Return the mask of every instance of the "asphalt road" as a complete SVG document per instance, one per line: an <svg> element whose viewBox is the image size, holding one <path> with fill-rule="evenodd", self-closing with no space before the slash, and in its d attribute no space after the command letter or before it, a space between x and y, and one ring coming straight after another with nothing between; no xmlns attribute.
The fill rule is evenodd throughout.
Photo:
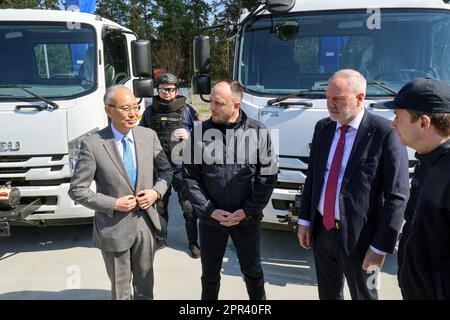
<svg viewBox="0 0 450 320"><path fill-rule="evenodd" d="M92 225L87 225L39 228L31 227L12 227L12 237L0 239L0 300L18 299L93 300L110 298L110 285L99 249L91 247ZM262 263L265 274L267 298L278 300L313 300L318 299L314 265L311 252L301 249L294 234L286 231L262 230ZM173 300L196 300L200 298L200 283L201 267L200 260L189 257L183 217L177 205L176 197L172 196L170 206L169 236L168 247L156 252L155 273L155 299ZM224 257L220 299L247 299L245 286L240 271L235 250L230 241ZM401 299L400 291L397 285L396 274L396 255L389 255L379 278L380 299ZM346 288L346 299L351 298Z"/></svg>

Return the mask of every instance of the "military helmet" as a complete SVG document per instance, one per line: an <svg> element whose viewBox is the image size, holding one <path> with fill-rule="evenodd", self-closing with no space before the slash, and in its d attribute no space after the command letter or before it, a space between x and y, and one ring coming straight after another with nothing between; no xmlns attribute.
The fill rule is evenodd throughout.
<svg viewBox="0 0 450 320"><path fill-rule="evenodd" d="M177 86L177 87L179 86L179 82L176 76L170 73L162 73L156 80L156 86L158 86L161 84L173 84Z"/></svg>

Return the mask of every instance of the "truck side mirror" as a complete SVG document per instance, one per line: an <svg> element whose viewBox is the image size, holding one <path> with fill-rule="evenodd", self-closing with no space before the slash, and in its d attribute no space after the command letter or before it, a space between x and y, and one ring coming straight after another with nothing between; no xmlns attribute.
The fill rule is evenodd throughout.
<svg viewBox="0 0 450 320"><path fill-rule="evenodd" d="M197 74L209 74L210 70L210 44L208 36L196 36L193 41L193 45L194 67L194 72Z"/></svg>
<svg viewBox="0 0 450 320"><path fill-rule="evenodd" d="M141 77L148 78L152 77L151 47L149 40L132 40L131 43L132 58L133 70L133 76L137 77Z"/></svg>
<svg viewBox="0 0 450 320"><path fill-rule="evenodd" d="M154 90L153 85L153 81L150 77L145 79L134 79L133 82L133 90L134 94L137 98L152 97L153 97Z"/></svg>
<svg viewBox="0 0 450 320"><path fill-rule="evenodd" d="M295 0L267 0L267 8L270 12L274 14L277 13L284 13L289 11L293 8L295 4Z"/></svg>
<svg viewBox="0 0 450 320"><path fill-rule="evenodd" d="M193 76L191 81L192 89L193 94L210 94L211 90L211 79L209 75L203 75L199 74Z"/></svg>

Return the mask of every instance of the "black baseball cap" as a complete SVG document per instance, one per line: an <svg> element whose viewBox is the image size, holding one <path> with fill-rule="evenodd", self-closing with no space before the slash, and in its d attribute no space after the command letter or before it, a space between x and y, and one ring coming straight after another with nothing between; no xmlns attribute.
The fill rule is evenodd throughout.
<svg viewBox="0 0 450 320"><path fill-rule="evenodd" d="M444 82L429 78L417 78L406 83L398 92L393 101L387 101L382 103L378 103L374 105L375 108L398 109L406 109L426 113L450 113L450 86Z"/></svg>

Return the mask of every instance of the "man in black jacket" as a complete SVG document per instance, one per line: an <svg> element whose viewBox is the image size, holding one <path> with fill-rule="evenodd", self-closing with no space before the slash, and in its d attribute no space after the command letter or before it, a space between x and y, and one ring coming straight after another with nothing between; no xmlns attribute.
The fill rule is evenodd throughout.
<svg viewBox="0 0 450 320"><path fill-rule="evenodd" d="M188 192L188 197L199 216L199 227L202 269L202 300L214 300L218 299L222 261L229 236L233 240L250 299L255 300L265 299L264 279L260 261L260 223L263 209L267 204L274 188L278 171L276 158L271 146L271 141L263 125L256 121L248 118L240 108L243 92L242 86L237 81L220 81L212 90L210 97L211 118L195 128L191 137L191 152L184 152L192 157L184 160L183 176Z"/></svg>
<svg viewBox="0 0 450 320"><path fill-rule="evenodd" d="M396 117L392 125L399 135L402 143L416 150L416 157L419 161L414 173L411 183L411 196L407 206L405 216L406 222L403 229L399 247L399 283L404 299L450 299L450 136L450 86L442 82L427 78L418 78L406 84L398 93L393 101L384 103L384 106L395 110Z"/></svg>

